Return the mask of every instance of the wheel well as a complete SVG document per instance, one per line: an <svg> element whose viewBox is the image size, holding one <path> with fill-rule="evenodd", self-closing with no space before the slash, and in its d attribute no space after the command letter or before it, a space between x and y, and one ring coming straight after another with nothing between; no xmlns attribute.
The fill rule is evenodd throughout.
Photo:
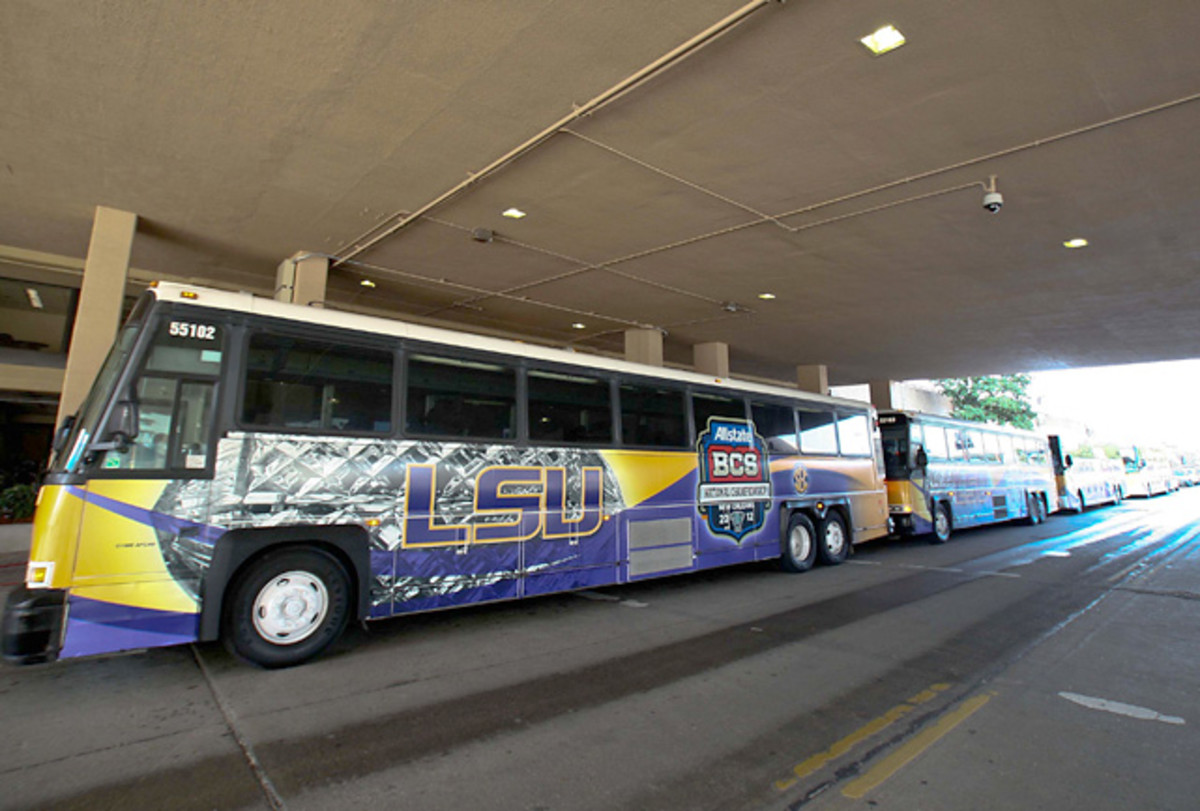
<svg viewBox="0 0 1200 811"><path fill-rule="evenodd" d="M930 511L932 517L935 513L939 506L944 509L948 519L953 526L953 510L951 502L948 499L939 499L932 500Z"/></svg>
<svg viewBox="0 0 1200 811"><path fill-rule="evenodd" d="M782 505L780 509L780 520L781 536L785 534L790 516L795 513L800 513L806 516L815 526L831 512L837 512L845 525L848 532L852 531L851 519L849 505L841 501L831 502L823 501L818 503L792 503Z"/></svg>
<svg viewBox="0 0 1200 811"><path fill-rule="evenodd" d="M298 526L281 528L241 529L231 531L220 537L215 544L212 560L203 580L199 640L210 641L219 638L225 597L228 588L250 564L267 554L282 549L303 546L313 547L329 554L345 568L350 580L356 620L364 618L369 614L371 577L369 539L365 530L358 526Z"/></svg>

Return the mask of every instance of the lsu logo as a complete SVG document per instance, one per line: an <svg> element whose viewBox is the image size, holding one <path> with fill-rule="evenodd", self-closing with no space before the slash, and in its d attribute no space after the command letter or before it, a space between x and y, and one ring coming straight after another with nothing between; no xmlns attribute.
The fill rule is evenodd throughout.
<svg viewBox="0 0 1200 811"><path fill-rule="evenodd" d="M414 464L407 467L402 545L407 548L422 547L460 546L475 543L519 542L540 537L547 540L585 537L595 533L603 523L603 470L599 467L582 467L579 497L573 502L568 498L566 469L561 467L521 467L495 466L482 469L475 479L473 512L469 523L453 524L436 522L437 466L432 464Z"/></svg>
<svg viewBox="0 0 1200 811"><path fill-rule="evenodd" d="M698 508L713 533L731 537L740 542L745 535L762 527L771 497L771 490L765 445L748 421L725 418L710 417L705 431L698 438L697 449L699 456Z"/></svg>

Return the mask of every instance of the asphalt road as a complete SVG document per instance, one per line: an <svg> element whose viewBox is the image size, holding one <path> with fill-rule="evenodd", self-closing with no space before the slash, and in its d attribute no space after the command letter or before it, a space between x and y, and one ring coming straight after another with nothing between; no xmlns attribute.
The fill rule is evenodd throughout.
<svg viewBox="0 0 1200 811"><path fill-rule="evenodd" d="M913 540L869 543L843 566L790 576L769 565L756 565L593 592L392 620L352 630L330 655L304 667L268 672L239 664L214 644L0 670L0 807L58 809L516 809L527 811L602 809L1177 809L1194 808L1200 792L1200 644L1200 488L1160 498L1054 517L1038 528L1013 525L959 533L944 547Z"/></svg>

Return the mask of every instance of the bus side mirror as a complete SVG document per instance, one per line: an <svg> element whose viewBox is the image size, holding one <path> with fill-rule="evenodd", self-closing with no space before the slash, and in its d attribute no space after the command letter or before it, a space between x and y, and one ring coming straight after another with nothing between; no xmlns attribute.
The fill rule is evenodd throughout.
<svg viewBox="0 0 1200 811"><path fill-rule="evenodd" d="M76 420L76 416L72 414L65 417L55 433L52 448L55 453L60 453L64 447Z"/></svg>
<svg viewBox="0 0 1200 811"><path fill-rule="evenodd" d="M138 406L135 400L122 400L115 404L99 441L91 446L92 451L109 450L115 450L119 453L127 452L133 439L138 435Z"/></svg>
<svg viewBox="0 0 1200 811"><path fill-rule="evenodd" d="M1073 457L1068 453L1065 457L1064 462L1066 468L1069 468L1073 466Z"/></svg>
<svg viewBox="0 0 1200 811"><path fill-rule="evenodd" d="M915 456L915 464L918 469L923 469L927 467L928 463L928 457L923 447L918 447Z"/></svg>

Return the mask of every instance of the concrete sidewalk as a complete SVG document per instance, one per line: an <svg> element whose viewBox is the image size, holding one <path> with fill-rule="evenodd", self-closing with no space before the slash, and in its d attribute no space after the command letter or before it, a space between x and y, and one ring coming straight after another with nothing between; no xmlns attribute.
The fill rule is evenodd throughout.
<svg viewBox="0 0 1200 811"><path fill-rule="evenodd" d="M0 524L0 555L8 556L12 554L27 555L31 544L32 523L17 523L13 524Z"/></svg>

